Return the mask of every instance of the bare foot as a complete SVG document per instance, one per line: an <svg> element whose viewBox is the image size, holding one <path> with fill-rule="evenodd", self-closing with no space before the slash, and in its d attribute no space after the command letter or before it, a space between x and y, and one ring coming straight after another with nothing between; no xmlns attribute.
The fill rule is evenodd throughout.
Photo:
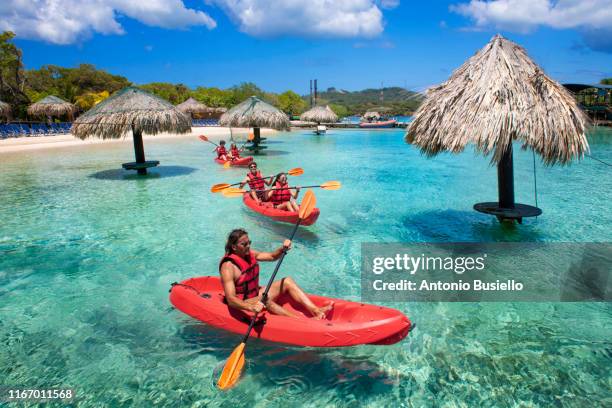
<svg viewBox="0 0 612 408"><path fill-rule="evenodd" d="M313 314L313 318L316 320L320 320L325 318L329 312L333 309L334 305L334 302L331 302L323 307L317 308L312 312Z"/></svg>

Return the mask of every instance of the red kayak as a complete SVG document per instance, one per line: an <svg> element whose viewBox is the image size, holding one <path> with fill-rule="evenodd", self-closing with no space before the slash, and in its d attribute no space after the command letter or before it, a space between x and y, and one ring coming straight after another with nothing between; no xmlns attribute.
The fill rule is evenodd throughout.
<svg viewBox="0 0 612 408"><path fill-rule="evenodd" d="M257 203L248 193L243 195L243 203L254 211L265 216L273 219L277 221L293 224L296 224L299 218L298 213L284 210L276 209L273 206L270 202ZM314 224L317 220L320 214L320 210L318 208L314 208L309 216L301 222L301 225L306 226Z"/></svg>
<svg viewBox="0 0 612 408"><path fill-rule="evenodd" d="M310 313L282 296L276 302L299 317L290 317L274 315L267 312L260 314L250 337L291 345L313 347L337 347L367 344L388 345L396 343L406 337L412 326L410 320L398 310L379 306L312 295L307 295L319 308L333 301L334 306L325 319L317 320L310 317ZM173 285L170 292L170 301L177 309L190 316L212 326L242 335L246 333L252 314L231 308L224 302L224 294L220 277L195 277Z"/></svg>
<svg viewBox="0 0 612 408"><path fill-rule="evenodd" d="M253 161L253 157L251 156L246 156L248 157L239 158L231 161L231 166L234 167L248 167L249 164ZM226 163L227 161L222 160L216 157L215 162L222 165Z"/></svg>

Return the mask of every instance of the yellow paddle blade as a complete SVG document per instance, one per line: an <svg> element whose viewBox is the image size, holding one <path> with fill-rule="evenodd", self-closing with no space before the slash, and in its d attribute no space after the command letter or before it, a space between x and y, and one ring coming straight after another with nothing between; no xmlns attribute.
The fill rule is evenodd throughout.
<svg viewBox="0 0 612 408"><path fill-rule="evenodd" d="M304 196L300 205L299 214L299 218L303 220L307 218L315 207L316 203L316 198L314 193L310 188Z"/></svg>
<svg viewBox="0 0 612 408"><path fill-rule="evenodd" d="M247 139L250 141L254 140L254 133L249 133Z"/></svg>
<svg viewBox="0 0 612 408"><path fill-rule="evenodd" d="M341 188L341 183L338 181L329 181L320 185L320 189L321 188L325 190L337 190Z"/></svg>
<svg viewBox="0 0 612 408"><path fill-rule="evenodd" d="M230 168L231 166L231 161L227 160L229 161L226 161L223 165L224 168Z"/></svg>
<svg viewBox="0 0 612 408"><path fill-rule="evenodd" d="M298 176L303 174L304 172L305 171L301 168L293 168L286 173L289 175L294 176Z"/></svg>
<svg viewBox="0 0 612 408"><path fill-rule="evenodd" d="M217 193L222 191L231 186L227 183L218 183L220 184L216 184L211 187L211 192L213 193Z"/></svg>
<svg viewBox="0 0 612 408"><path fill-rule="evenodd" d="M222 195L226 197L231 198L242 197L246 191L242 189L238 188L227 188L222 191Z"/></svg>
<svg viewBox="0 0 612 408"><path fill-rule="evenodd" d="M245 362L244 351L245 343L241 342L234 350L226 362L223 370L217 384L220 389L225 390L230 388L236 384L239 378Z"/></svg>

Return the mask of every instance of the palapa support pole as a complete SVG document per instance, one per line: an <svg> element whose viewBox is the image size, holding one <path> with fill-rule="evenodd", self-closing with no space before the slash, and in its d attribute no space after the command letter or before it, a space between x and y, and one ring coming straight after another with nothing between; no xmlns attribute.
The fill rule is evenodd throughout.
<svg viewBox="0 0 612 408"><path fill-rule="evenodd" d="M542 211L536 207L524 204L517 204L515 201L514 190L513 167L513 153L512 144L510 143L497 166L498 178L498 202L487 202L475 204L474 209L480 212L493 215L501 222L509 221L510 222L516 221L521 224L524 217L533 217L541 215Z"/></svg>
<svg viewBox="0 0 612 408"><path fill-rule="evenodd" d="M141 129L137 130L133 129L133 139L135 154L136 164L145 164L145 157L142 133ZM147 173L146 167L138 167L137 171L139 175L146 175Z"/></svg>
<svg viewBox="0 0 612 408"><path fill-rule="evenodd" d="M253 144L254 146L258 146L261 142L261 138L260 129L259 127L255 127L254 130L254 135Z"/></svg>
<svg viewBox="0 0 612 408"><path fill-rule="evenodd" d="M498 186L499 208L515 209L513 167L513 155L512 144L510 143L497 167L498 175Z"/></svg>

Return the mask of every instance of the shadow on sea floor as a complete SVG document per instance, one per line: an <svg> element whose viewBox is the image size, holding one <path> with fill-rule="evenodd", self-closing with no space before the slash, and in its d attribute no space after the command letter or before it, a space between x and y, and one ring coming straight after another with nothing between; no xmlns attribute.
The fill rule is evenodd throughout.
<svg viewBox="0 0 612 408"><path fill-rule="evenodd" d="M404 233L400 232L400 241L414 241L415 231L419 241L426 242L530 242L543 240L542 234L538 230L536 219L525 219L521 225L514 223L501 223L494 217L481 214L475 211L464 211L448 209L444 210L434 210L421 212L403 217L400 222L408 230Z"/></svg>
<svg viewBox="0 0 612 408"><path fill-rule="evenodd" d="M154 168L149 169L147 175L142 176L131 170L125 170L121 168L105 170L90 174L89 177L102 180L142 180L162 178L181 176L190 174L198 170L195 168L183 166L159 166Z"/></svg>
<svg viewBox="0 0 612 408"><path fill-rule="evenodd" d="M246 355L246 363L242 381L248 376L251 382L255 381L266 387L278 388L279 392L290 398L306 393L314 389L342 389L339 395L362 394L376 388L378 392L388 392L403 382L409 381L409 377L394 369L372 361L370 354L366 351L370 346L360 346L365 352L356 354L352 349L350 355L344 353L337 348L303 348L286 346L262 340L252 339L248 344ZM226 360L241 339L240 335L230 333L199 323L187 323L179 330L178 335L188 346L199 350L197 354L211 354L221 361L215 368L211 367L211 387L214 387ZM232 392L240 393L240 381Z"/></svg>
<svg viewBox="0 0 612 408"><path fill-rule="evenodd" d="M258 228L263 228L272 232L273 232L281 237L289 237L293 231L294 225L275 221L263 215L256 213L249 209L243 208L244 212L257 223ZM318 243L321 239L316 233L308 229L308 227L300 226L297 231L294 239L309 243Z"/></svg>

